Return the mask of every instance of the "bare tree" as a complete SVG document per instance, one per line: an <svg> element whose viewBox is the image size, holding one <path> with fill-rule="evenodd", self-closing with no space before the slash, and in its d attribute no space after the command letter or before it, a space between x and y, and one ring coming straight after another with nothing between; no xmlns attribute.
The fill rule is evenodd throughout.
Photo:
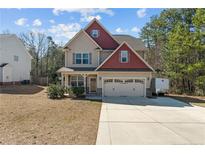
<svg viewBox="0 0 205 154"><path fill-rule="evenodd" d="M46 35L42 33L37 33L30 32L26 33L21 33L20 36L21 39L25 45L27 47L34 58L34 68L31 70L34 70L33 75L37 77L39 76L39 72L41 76L43 72L43 63L42 59L46 54L48 47L48 43ZM40 72L39 70L40 68Z"/></svg>

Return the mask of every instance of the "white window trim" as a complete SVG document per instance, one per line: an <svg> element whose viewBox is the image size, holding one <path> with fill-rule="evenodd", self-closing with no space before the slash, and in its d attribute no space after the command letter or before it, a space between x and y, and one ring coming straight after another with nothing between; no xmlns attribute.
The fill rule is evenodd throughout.
<svg viewBox="0 0 205 154"><path fill-rule="evenodd" d="M121 63L128 63L129 60L127 59L129 58L128 55L128 51L127 50L121 50L120 53L120 59ZM126 51L127 55L126 56L122 56L122 52L125 52ZM123 62L122 59L125 58L126 58L126 61Z"/></svg>
<svg viewBox="0 0 205 154"><path fill-rule="evenodd" d="M90 54L89 53L82 53L81 58L82 56L82 62L81 60L82 64L84 64L83 61L85 59L89 60L88 61L87 65L88 64L90 64L90 56L89 58ZM87 54L87 58L83 58L83 55L86 54Z"/></svg>
<svg viewBox="0 0 205 154"><path fill-rule="evenodd" d="M80 59L81 61L80 65L81 64L82 64L82 55L81 53L76 53L75 54L75 64L78 64L80 63L77 63L77 59L78 59L79 60ZM77 55L78 54L80 54L81 56L80 58L79 58L77 58Z"/></svg>
<svg viewBox="0 0 205 154"><path fill-rule="evenodd" d="M100 35L100 33L98 29L95 29L91 30L91 36L94 38L98 38ZM95 34L95 35L94 36L94 34Z"/></svg>
<svg viewBox="0 0 205 154"><path fill-rule="evenodd" d="M77 87L79 87L79 81L83 81L81 80L79 80L79 76L81 75L73 75L77 77L76 78L75 80L72 80L72 75L70 78L70 86L73 87L71 83L73 81L75 81L77 83L76 86ZM84 83L84 79L83 82L83 88L85 86Z"/></svg>
<svg viewBox="0 0 205 154"><path fill-rule="evenodd" d="M86 65L90 64L90 54L86 52L81 52L83 53L75 53L75 59L75 64L79 64L77 63L77 59L79 59L80 59L80 58L76 58L78 57L76 55L79 54L81 54L81 58L81 63L80 64ZM83 63L83 58L84 60L83 55L83 54L87 54L88 56L88 63L86 64ZM87 59L87 58L86 57L86 59Z"/></svg>

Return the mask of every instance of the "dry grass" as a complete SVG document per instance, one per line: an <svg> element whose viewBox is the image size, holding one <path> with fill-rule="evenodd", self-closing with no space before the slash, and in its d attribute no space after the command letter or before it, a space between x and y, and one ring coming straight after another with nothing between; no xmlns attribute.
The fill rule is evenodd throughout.
<svg viewBox="0 0 205 154"><path fill-rule="evenodd" d="M195 96L181 95L173 94L169 94L168 96L181 101L194 105L198 106L205 107L205 96Z"/></svg>
<svg viewBox="0 0 205 154"><path fill-rule="evenodd" d="M0 144L95 144L97 133L100 111L101 107L101 103L99 102L84 100L74 100L67 98L60 100L51 100L47 98L46 91L44 87L31 86L14 86L12 87L1 87L0 98Z"/></svg>

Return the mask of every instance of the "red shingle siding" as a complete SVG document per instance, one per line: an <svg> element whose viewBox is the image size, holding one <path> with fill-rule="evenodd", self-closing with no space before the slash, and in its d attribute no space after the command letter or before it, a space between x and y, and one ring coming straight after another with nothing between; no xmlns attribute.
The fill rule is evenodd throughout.
<svg viewBox="0 0 205 154"><path fill-rule="evenodd" d="M97 38L93 38L99 45L101 48L106 49L115 49L120 45L103 29L95 20L86 30L86 31L88 34L89 35L92 37L91 35L91 31L94 29L96 29L100 31L100 36Z"/></svg>
<svg viewBox="0 0 205 154"><path fill-rule="evenodd" d="M150 68L134 53L133 52L126 44L123 44L107 61L99 68L105 69L114 68L118 69L121 68L119 69L134 68ZM120 51L123 50L127 50L129 54L128 54L129 56L128 63L121 63L120 60Z"/></svg>

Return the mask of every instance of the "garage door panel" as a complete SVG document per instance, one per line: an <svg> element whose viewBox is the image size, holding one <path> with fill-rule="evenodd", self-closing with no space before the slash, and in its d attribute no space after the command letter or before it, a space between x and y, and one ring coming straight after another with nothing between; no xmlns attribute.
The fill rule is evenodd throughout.
<svg viewBox="0 0 205 154"><path fill-rule="evenodd" d="M145 84L143 80L141 79L122 79L118 78L113 80L109 79L106 79L104 82L104 96L144 96L144 92Z"/></svg>

